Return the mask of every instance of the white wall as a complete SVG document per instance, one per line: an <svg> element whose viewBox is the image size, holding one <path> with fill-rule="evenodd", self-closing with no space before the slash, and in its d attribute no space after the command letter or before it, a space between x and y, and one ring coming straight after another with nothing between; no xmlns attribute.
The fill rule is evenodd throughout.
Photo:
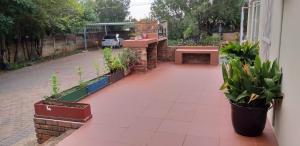
<svg viewBox="0 0 300 146"><path fill-rule="evenodd" d="M274 128L280 146L300 146L300 45L300 0L284 0L283 20L282 27L281 44L274 41L274 45L270 51L270 58L280 57L279 62L283 69L283 88L284 98L281 105L279 109L276 109ZM274 23L278 23L274 20L273 25L272 33L274 37L272 40L278 39L278 34L280 34L280 29L278 29L278 25ZM276 18L273 18L276 20L280 14L274 14ZM280 47L280 52L278 48L273 48L276 46Z"/></svg>

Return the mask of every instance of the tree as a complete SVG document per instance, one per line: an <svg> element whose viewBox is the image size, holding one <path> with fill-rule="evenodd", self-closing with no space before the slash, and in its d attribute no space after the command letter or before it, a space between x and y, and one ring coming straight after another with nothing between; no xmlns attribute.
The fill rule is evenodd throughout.
<svg viewBox="0 0 300 146"><path fill-rule="evenodd" d="M87 21L91 22L96 21L97 21L97 18L95 10L95 6L96 4L94 0L86 0L83 2L84 10L84 20Z"/></svg>
<svg viewBox="0 0 300 146"><path fill-rule="evenodd" d="M80 30L84 24L84 9L82 4L77 0L37 0L39 5L45 12L46 17L48 26L47 27L47 33L51 35L60 34L70 33L74 33Z"/></svg>
<svg viewBox="0 0 300 146"><path fill-rule="evenodd" d="M151 12L153 16L159 20L164 19L168 21L169 25L170 32L169 37L189 38L195 36L199 36L202 34L211 34L220 24L224 27L230 27L231 29L235 29L239 27L240 15L240 9L244 1L245 0L214 0L212 4L210 0L188 0L184 1L180 0L155 0L151 7Z"/></svg>
<svg viewBox="0 0 300 146"><path fill-rule="evenodd" d="M169 31L169 35L170 39L184 38L183 37L184 25L183 21L184 17L184 12L183 7L185 7L184 1L180 0L156 0L152 3L151 8L151 13L152 17L156 18L159 20L166 20L168 21Z"/></svg>
<svg viewBox="0 0 300 146"><path fill-rule="evenodd" d="M103 22L119 22L124 21L127 16L129 15L129 11L128 11L130 4L130 0L96 0L96 7L95 9L98 20L98 21Z"/></svg>
<svg viewBox="0 0 300 146"><path fill-rule="evenodd" d="M65 35L71 33L77 33L80 29L81 31L85 21L92 21L92 16L93 12L89 10L84 3L78 0L0 0L0 5L0 68L3 68L5 64L13 63L18 61L18 55L21 48L24 55L25 60L32 60L37 58L42 55L43 39L45 35L51 35L53 36L59 34Z"/></svg>

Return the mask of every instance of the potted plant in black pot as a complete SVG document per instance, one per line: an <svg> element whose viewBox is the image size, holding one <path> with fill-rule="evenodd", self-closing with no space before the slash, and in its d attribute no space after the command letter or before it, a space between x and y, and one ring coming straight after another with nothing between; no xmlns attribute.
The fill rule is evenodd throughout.
<svg viewBox="0 0 300 146"><path fill-rule="evenodd" d="M115 82L123 78L124 76L124 66L121 61L119 57L120 56L113 56L112 53L112 49L110 48L105 48L104 51L104 55L105 65L106 69L110 72L107 75L109 76L109 80L110 84Z"/></svg>
<svg viewBox="0 0 300 146"><path fill-rule="evenodd" d="M236 58L230 60L225 64L222 65L222 69L224 82L221 88L226 96L229 100L231 104L232 114L232 121L234 129L237 133L246 136L257 136L261 134L264 129L267 115L267 111L271 108L275 100L282 98L281 89L281 85L282 73L280 68L276 61L270 62L271 61L261 62L260 58L257 56L253 64L255 65L251 65Z"/></svg>

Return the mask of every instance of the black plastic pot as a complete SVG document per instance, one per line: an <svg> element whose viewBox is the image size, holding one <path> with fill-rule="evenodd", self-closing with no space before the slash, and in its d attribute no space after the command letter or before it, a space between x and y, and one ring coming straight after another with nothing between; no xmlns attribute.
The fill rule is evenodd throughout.
<svg viewBox="0 0 300 146"><path fill-rule="evenodd" d="M270 106L262 107L246 107L238 105L234 103L230 102L232 111L231 113L232 117L232 122L235 132L239 134L244 136L248 136L253 137L261 135L265 127L266 120L267 116L267 112Z"/></svg>
<svg viewBox="0 0 300 146"><path fill-rule="evenodd" d="M124 78L124 72L121 70L117 70L119 71L116 71L112 73L109 74L109 80L110 84L114 83L123 78Z"/></svg>

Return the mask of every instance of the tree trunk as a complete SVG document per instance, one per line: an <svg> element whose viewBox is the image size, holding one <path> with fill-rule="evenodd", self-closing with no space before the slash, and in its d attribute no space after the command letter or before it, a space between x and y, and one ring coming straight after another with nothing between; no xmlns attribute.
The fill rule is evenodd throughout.
<svg viewBox="0 0 300 146"><path fill-rule="evenodd" d="M28 58L27 55L28 57L27 52L25 46L24 38L21 38L21 43L23 51L24 59L27 60L28 60Z"/></svg>
<svg viewBox="0 0 300 146"><path fill-rule="evenodd" d="M4 53L5 41L5 37L3 36L1 37L0 52L0 69L4 69Z"/></svg>
<svg viewBox="0 0 300 146"><path fill-rule="evenodd" d="M21 35L19 34L15 43L16 47L15 48L14 61L15 62L19 61L18 60L18 55L19 51L17 50L19 50L20 38Z"/></svg>
<svg viewBox="0 0 300 146"><path fill-rule="evenodd" d="M11 52L9 48L9 46L7 40L5 40L5 48L7 52L7 56L6 57L7 63L10 63L11 61Z"/></svg>

